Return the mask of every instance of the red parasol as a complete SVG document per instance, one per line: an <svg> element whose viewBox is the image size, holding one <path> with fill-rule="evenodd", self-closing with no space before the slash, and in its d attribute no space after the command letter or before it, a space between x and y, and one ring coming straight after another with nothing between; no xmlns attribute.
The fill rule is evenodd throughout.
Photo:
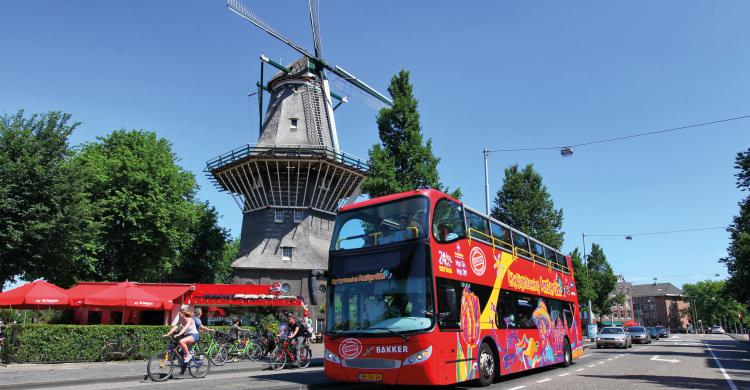
<svg viewBox="0 0 750 390"><path fill-rule="evenodd" d="M0 307L10 307L16 309L28 309L53 308L57 307L59 308L68 306L69 300L69 296L65 290L55 285L42 280L37 280L0 294Z"/></svg>
<svg viewBox="0 0 750 390"><path fill-rule="evenodd" d="M171 309L174 305L170 302L166 302L162 299L142 289L136 284L132 282L122 282L112 286L101 290L85 297L82 303L87 306L104 307L119 307L157 310L166 309Z"/></svg>

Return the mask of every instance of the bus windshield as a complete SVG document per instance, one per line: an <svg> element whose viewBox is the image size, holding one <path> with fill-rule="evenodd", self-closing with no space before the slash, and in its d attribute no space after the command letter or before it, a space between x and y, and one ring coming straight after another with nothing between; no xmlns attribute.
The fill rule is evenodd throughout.
<svg viewBox="0 0 750 390"><path fill-rule="evenodd" d="M375 253L332 256L330 264L330 273L326 314L326 330L328 334L385 334L416 331L432 328L434 318L434 304L427 252L430 248L422 243L407 243L387 251L379 250Z"/></svg>
<svg viewBox="0 0 750 390"><path fill-rule="evenodd" d="M370 247L389 244L427 236L426 229L428 225L427 215L429 202L427 197L419 196L378 205L349 211L341 213L337 216L331 247L332 251Z"/></svg>

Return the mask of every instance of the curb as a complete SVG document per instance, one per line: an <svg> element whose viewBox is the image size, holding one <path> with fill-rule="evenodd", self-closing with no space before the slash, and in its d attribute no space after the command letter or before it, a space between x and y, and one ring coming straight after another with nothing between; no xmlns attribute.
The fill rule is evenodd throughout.
<svg viewBox="0 0 750 390"><path fill-rule="evenodd" d="M58 381L31 382L7 384L0 385L0 389L22 389L45 388L52 388L61 386L82 385L86 385L100 383L137 381L144 381L149 379L147 374L142 375L131 375L116 377L106 377L92 378L69 381L62 380ZM235 368L223 369L217 372L224 373L253 372L263 371L268 368L268 364L258 364L260 365L243 368ZM316 358L311 360L310 367L323 367L323 358Z"/></svg>
<svg viewBox="0 0 750 390"><path fill-rule="evenodd" d="M750 335L738 334L727 334L727 335L735 340L740 341L746 343L750 343L750 340L746 338L746 336L750 337Z"/></svg>

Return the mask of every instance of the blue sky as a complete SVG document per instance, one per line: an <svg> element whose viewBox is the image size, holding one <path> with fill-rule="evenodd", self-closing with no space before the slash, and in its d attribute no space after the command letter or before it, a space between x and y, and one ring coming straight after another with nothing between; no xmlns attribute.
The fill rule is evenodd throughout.
<svg viewBox="0 0 750 390"><path fill-rule="evenodd" d="M403 68L411 70L425 135L432 138L435 153L442 158L440 170L443 183L461 187L467 204L484 209L482 147L493 149L570 144L750 114L750 25L747 21L750 3L738 1L531 2L527 1L477 2L322 1L320 9L324 56L385 93L391 75ZM239 235L241 213L228 194L215 191L201 173L207 159L257 139L257 101L247 97L258 78L260 52L283 63L297 59L297 54L226 9L223 0L170 2L19 1L3 3L0 30L0 112L64 110L83 123L71 141L76 145L120 128L152 130L171 141L183 167L197 174L202 188L198 194L220 210L223 225ZM564 208L565 251L581 245L581 234L624 234L727 225L738 210L737 203L745 195L736 189L733 164L736 153L750 147L750 119L680 132L576 149L574 157L564 159L555 151L496 153L489 158L492 193L499 188L504 166L531 163L543 176L557 207ZM616 271L635 283L649 283L653 277L679 285L727 273L717 259L725 255L729 236L722 229L669 235L640 236L629 242L620 237L591 237L602 245ZM312 47L306 1L245 0L245 4L282 32L307 47ZM374 109L353 103L336 111L342 151L366 158L369 147L378 141Z"/></svg>

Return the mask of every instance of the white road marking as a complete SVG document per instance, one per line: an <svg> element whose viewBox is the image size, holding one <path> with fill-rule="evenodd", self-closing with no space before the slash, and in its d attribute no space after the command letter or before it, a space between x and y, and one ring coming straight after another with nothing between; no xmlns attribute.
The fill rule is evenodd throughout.
<svg viewBox="0 0 750 390"><path fill-rule="evenodd" d="M710 346L706 343L705 345L714 360L719 368L725 379L727 381L729 385L731 390L737 390L737 388L733 381L720 362L717 358Z"/></svg>
<svg viewBox="0 0 750 390"><path fill-rule="evenodd" d="M638 349L636 350L639 351L640 351L646 348L647 347L642 347Z"/></svg>
<svg viewBox="0 0 750 390"><path fill-rule="evenodd" d="M574 370L577 372L583 371L585 369L583 368L579 369Z"/></svg>
<svg viewBox="0 0 750 390"><path fill-rule="evenodd" d="M674 359L660 359L659 356L661 355L655 355L649 360L656 361L661 361L665 362L676 363L680 362L680 360Z"/></svg>
<svg viewBox="0 0 750 390"><path fill-rule="evenodd" d="M509 390L517 390L527 387L525 386L521 385L523 386L518 386L508 389Z"/></svg>
<svg viewBox="0 0 750 390"><path fill-rule="evenodd" d="M552 380L549 378L545 378L547 379L543 379L536 382L538 383L541 383L546 382Z"/></svg>
<svg viewBox="0 0 750 390"><path fill-rule="evenodd" d="M607 361L611 361L614 359L610 358L608 359L607 360Z"/></svg>
<svg viewBox="0 0 750 390"><path fill-rule="evenodd" d="M600 365L605 363L605 361L601 361L596 364L599 364Z"/></svg>
<svg viewBox="0 0 750 390"><path fill-rule="evenodd" d="M557 376L562 377L569 375L571 374L569 373L564 373Z"/></svg>
<svg viewBox="0 0 750 390"><path fill-rule="evenodd" d="M588 366L590 368L595 367L595 365L593 364Z"/></svg>

